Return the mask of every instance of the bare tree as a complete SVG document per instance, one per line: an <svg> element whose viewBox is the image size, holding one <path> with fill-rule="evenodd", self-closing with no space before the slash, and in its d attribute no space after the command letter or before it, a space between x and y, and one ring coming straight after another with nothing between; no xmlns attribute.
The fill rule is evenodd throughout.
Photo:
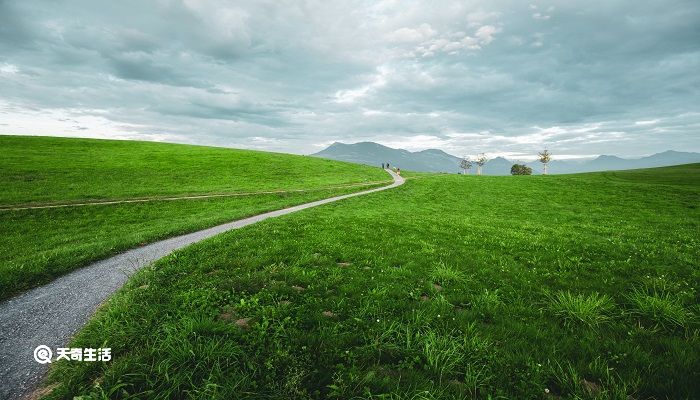
<svg viewBox="0 0 700 400"><path fill-rule="evenodd" d="M551 160L551 154L546 148L543 152L539 152L538 154L539 160L543 165L543 174L547 175L547 170L548 164Z"/></svg>
<svg viewBox="0 0 700 400"><path fill-rule="evenodd" d="M482 171L482 167L487 163L488 159L485 154L486 153L482 153L477 156L477 158L475 162L477 165L477 175L481 175Z"/></svg>
<svg viewBox="0 0 700 400"><path fill-rule="evenodd" d="M471 168L472 166L472 162L468 156L465 156L460 162L460 168L463 169L464 174L466 175Z"/></svg>

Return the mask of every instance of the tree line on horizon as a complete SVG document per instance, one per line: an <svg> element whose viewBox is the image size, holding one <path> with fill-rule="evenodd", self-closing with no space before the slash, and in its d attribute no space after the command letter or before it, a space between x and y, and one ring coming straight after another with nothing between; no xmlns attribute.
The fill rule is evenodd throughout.
<svg viewBox="0 0 700 400"><path fill-rule="evenodd" d="M460 167L463 171L463 174L467 175L475 163L477 167L477 175L482 175L482 167L489 161L485 153L480 153L475 160L471 160L469 156L464 156L460 162ZM543 164L543 174L548 175L548 163L551 161L552 155L546 148L543 152L538 152L538 161ZM525 165L516 163L511 168L511 175L532 175L532 168Z"/></svg>

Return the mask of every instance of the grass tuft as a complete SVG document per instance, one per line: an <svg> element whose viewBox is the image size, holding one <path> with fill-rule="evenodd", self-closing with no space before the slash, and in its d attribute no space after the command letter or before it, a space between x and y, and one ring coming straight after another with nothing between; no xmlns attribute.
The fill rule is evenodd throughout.
<svg viewBox="0 0 700 400"><path fill-rule="evenodd" d="M652 323L654 327L660 327L670 330L687 328L692 318L692 314L684 308L680 299L672 294L656 288L635 288L628 297L634 307L633 314L643 319Z"/></svg>
<svg viewBox="0 0 700 400"><path fill-rule="evenodd" d="M423 345L423 354L426 360L428 368L441 380L456 375L458 367L464 360L465 355L463 350L463 343L453 337L446 335L440 335L432 330L422 337Z"/></svg>
<svg viewBox="0 0 700 400"><path fill-rule="evenodd" d="M497 290L490 290L486 289L482 292L474 297L471 303L472 310L479 314L483 318L487 320L492 320L497 314L503 303L500 298L499 291Z"/></svg>
<svg viewBox="0 0 700 400"><path fill-rule="evenodd" d="M554 315L563 321L565 326L570 327L582 325L594 328L610 320L610 313L614 307L612 300L606 295L601 295L597 293L593 293L587 296L581 294L575 295L568 291L561 291L549 298L549 309Z"/></svg>
<svg viewBox="0 0 700 400"><path fill-rule="evenodd" d="M447 265L443 262L439 262L435 267L430 277L433 282L440 285L445 285L447 284L460 282L464 280L464 278L460 272L456 269Z"/></svg>

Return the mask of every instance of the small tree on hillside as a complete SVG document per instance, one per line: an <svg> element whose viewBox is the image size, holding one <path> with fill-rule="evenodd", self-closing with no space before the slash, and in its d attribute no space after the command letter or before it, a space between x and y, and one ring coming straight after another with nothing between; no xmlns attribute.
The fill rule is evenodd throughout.
<svg viewBox="0 0 700 400"><path fill-rule="evenodd" d="M533 170L529 167L525 165L521 164L514 164L511 168L511 174L514 175L531 175Z"/></svg>
<svg viewBox="0 0 700 400"><path fill-rule="evenodd" d="M548 164L551 160L551 154L546 148L543 152L539 152L538 154L539 160L543 165L543 174L547 175L547 170Z"/></svg>
<svg viewBox="0 0 700 400"><path fill-rule="evenodd" d="M482 167L487 163L488 159L485 154L486 153L482 153L477 156L476 162L477 166L477 175L481 175L482 171Z"/></svg>
<svg viewBox="0 0 700 400"><path fill-rule="evenodd" d="M468 156L465 156L460 162L460 167L463 171L465 175L468 174L469 169L470 170L472 166L472 162Z"/></svg>

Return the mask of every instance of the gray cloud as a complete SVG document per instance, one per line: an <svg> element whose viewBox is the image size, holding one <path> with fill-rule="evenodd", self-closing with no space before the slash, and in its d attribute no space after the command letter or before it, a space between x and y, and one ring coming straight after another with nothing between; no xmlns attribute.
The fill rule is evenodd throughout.
<svg viewBox="0 0 700 400"><path fill-rule="evenodd" d="M36 1L0 0L0 116L3 132L161 140L310 153L334 141L372 140L413 149L439 147L456 154L522 154L547 146L560 154L599 154L640 155L667 149L700 151L700 40L700 3L693 0L653 1L540 1L528 4L513 0L432 3L425 0L364 2L183 0L98 2L84 0Z"/></svg>

